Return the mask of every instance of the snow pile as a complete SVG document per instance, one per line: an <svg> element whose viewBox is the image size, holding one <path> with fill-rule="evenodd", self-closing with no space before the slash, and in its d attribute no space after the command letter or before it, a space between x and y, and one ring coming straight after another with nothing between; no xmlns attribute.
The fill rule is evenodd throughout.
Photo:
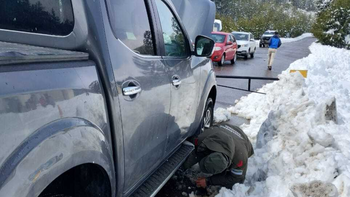
<svg viewBox="0 0 350 197"><path fill-rule="evenodd" d="M281 42L283 43L287 43L292 42L299 41L305 38L312 37L314 37L312 33L305 33L297 37L293 38L281 38Z"/></svg>
<svg viewBox="0 0 350 197"><path fill-rule="evenodd" d="M259 197L275 197L334 196L346 197L350 196L350 71L350 51L313 43L310 47L311 53L308 57L299 60L290 65L290 68L279 76L280 80L264 86L260 91L268 93L266 95L252 94L242 98L235 106L227 109L232 113L251 120L249 125L243 125L242 128L255 145L260 127L272 133L273 137L262 144L262 148L255 148L255 154L250 159L245 184L237 184L230 190L223 188L217 196L222 197L240 196ZM308 78L304 79L299 73L289 73L290 69L308 69ZM264 122L268 116L268 121Z"/></svg>
<svg viewBox="0 0 350 197"><path fill-rule="evenodd" d="M222 108L217 108L214 113L214 122L218 123L223 122L224 122L230 119L231 115L231 112L226 109Z"/></svg>
<svg viewBox="0 0 350 197"><path fill-rule="evenodd" d="M350 34L346 36L345 39L346 43L349 44L350 44Z"/></svg>

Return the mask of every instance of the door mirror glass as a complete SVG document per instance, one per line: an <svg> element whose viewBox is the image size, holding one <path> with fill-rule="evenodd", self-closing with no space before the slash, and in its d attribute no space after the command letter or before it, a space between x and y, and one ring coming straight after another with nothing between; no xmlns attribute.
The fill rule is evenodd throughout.
<svg viewBox="0 0 350 197"><path fill-rule="evenodd" d="M196 37L195 46L195 55L199 57L210 57L212 54L215 43L212 39L208 38L209 37L199 35L199 36Z"/></svg>
<svg viewBox="0 0 350 197"><path fill-rule="evenodd" d="M229 43L228 41L226 45L232 45L233 44L230 40Z"/></svg>

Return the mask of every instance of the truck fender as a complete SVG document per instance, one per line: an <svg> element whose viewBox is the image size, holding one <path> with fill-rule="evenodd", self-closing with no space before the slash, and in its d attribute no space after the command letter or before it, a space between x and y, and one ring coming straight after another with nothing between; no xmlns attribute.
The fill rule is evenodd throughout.
<svg viewBox="0 0 350 197"><path fill-rule="evenodd" d="M194 129L195 128L191 134L192 135L195 133L197 128L198 128L203 117L204 109L205 111L205 106L207 99L209 96L212 90L214 90L216 95L216 80L215 73L213 69L210 69L208 75L207 73L208 77L206 79L202 93L200 96L200 101L198 107L199 107L197 111L196 118L197 116L195 123L196 121L196 125L194 125ZM213 97L213 99L215 105L216 96L214 99Z"/></svg>
<svg viewBox="0 0 350 197"><path fill-rule="evenodd" d="M66 171L82 164L96 164L103 168L109 178L111 186L115 185L113 161L112 156L112 151L101 129L92 123L84 119L78 118L67 118L54 121L36 130L33 134L23 141L19 147L9 156L0 168L0 196L28 196L26 197L38 196L49 184Z"/></svg>
<svg viewBox="0 0 350 197"><path fill-rule="evenodd" d="M214 88L216 92L216 80L215 73L213 69L212 68L209 72L207 79L204 86L204 91L202 93L200 100L201 101L199 106L201 107L201 112L200 116L202 119L202 116L204 112L205 104L209 95L213 88ZM216 100L216 95L215 98L211 98L214 100L214 104Z"/></svg>

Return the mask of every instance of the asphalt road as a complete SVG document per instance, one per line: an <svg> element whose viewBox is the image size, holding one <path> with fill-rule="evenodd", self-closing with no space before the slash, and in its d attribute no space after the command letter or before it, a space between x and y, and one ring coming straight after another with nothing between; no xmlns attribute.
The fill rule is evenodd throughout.
<svg viewBox="0 0 350 197"><path fill-rule="evenodd" d="M267 69L267 58L268 48L257 48L254 59L248 59L238 58L236 63L232 65L228 62L220 67L216 64L214 64L214 69L217 75L249 76L262 77L275 77L283 71L287 69L291 63L297 60L307 56L311 53L308 48L316 39L314 38L306 38L297 42L284 43L278 50L271 71ZM242 91L229 89L221 87L218 87L218 94L215 108L221 107L225 108L234 105L235 100L239 99L244 96L250 93ZM218 84L234 87L238 88L247 89L248 85L248 79L217 79ZM272 81L260 80L252 80L251 85L251 90L255 90Z"/></svg>

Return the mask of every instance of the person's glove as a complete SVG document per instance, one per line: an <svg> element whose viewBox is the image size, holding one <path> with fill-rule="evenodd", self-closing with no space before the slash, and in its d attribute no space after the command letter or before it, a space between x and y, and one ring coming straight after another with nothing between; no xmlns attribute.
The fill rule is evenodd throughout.
<svg viewBox="0 0 350 197"><path fill-rule="evenodd" d="M206 188L207 186L206 179L204 178L198 178L196 181L197 188L198 187Z"/></svg>

